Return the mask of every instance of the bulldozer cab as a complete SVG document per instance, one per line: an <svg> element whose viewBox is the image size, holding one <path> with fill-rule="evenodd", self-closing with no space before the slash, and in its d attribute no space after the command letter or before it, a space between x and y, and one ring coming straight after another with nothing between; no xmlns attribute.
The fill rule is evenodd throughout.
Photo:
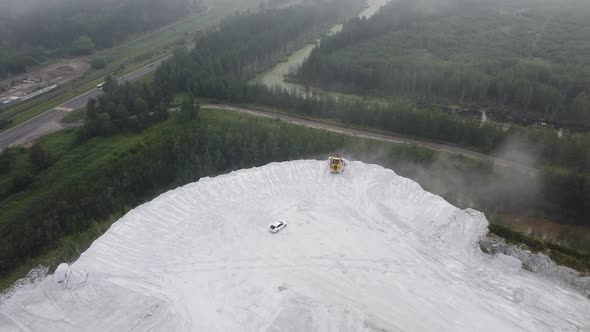
<svg viewBox="0 0 590 332"><path fill-rule="evenodd" d="M329 158L329 164L331 173L341 173L343 169L344 165L344 161L343 158L337 156L333 156Z"/></svg>

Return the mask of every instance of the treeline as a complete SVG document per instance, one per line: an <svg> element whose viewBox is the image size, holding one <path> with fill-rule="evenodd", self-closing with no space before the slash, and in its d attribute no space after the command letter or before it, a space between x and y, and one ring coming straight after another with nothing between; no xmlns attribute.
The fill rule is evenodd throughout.
<svg viewBox="0 0 590 332"><path fill-rule="evenodd" d="M307 83L344 91L382 96L405 96L421 101L451 104L473 104L510 110L516 116L553 122L581 122L590 126L590 42L587 37L590 28L579 20L583 17L590 18L590 5L582 3L560 7L549 4L523 1L523 6L530 5L527 10L519 10L514 5L504 1L486 4L474 1L455 0L426 10L410 1L392 2L369 20L354 20L344 25L343 32L324 39L307 60L298 74L299 78Z"/></svg>
<svg viewBox="0 0 590 332"><path fill-rule="evenodd" d="M82 232L92 226L94 222L103 219L127 206L135 206L179 185L198 180L202 177L216 175L230 170L263 165L269 162L297 159L318 153L326 153L339 147L343 140L334 134L279 123L234 116L210 115L189 121L180 114L173 114L170 119L157 127L152 127L143 142L129 146L115 154L105 154L101 148L93 158L86 155L103 138L82 144L70 150L43 173L38 174L24 191L27 195L14 196L15 202L10 203L0 214L0 275L6 275L29 258L39 256L47 249L55 246L63 237ZM55 179L50 176L54 170L71 169L72 175L65 178ZM125 136L111 140L113 144L124 144ZM82 159L90 163L81 168L78 164Z"/></svg>
<svg viewBox="0 0 590 332"><path fill-rule="evenodd" d="M506 137L506 132L499 126L492 123L483 124L472 119L458 117L447 113L417 109L408 99L402 99L390 100L386 103L369 102L365 100L342 97L338 98L323 94L305 97L295 95L281 88L275 88L269 89L261 86L249 88L252 92L247 95L256 96L247 102L278 107L291 113L307 116L335 119L349 125L360 127L378 129L388 132L435 141L447 142L452 144L469 147L486 152L491 152L501 144Z"/></svg>
<svg viewBox="0 0 590 332"><path fill-rule="evenodd" d="M0 30L0 77L23 72L29 67L39 63L49 57L88 54L94 50L111 47L131 34L151 30L176 20L191 10L203 10L201 1L173 0L110 0L90 1L64 0L56 2L41 2L25 10L14 13L6 12L0 15L1 21Z"/></svg>

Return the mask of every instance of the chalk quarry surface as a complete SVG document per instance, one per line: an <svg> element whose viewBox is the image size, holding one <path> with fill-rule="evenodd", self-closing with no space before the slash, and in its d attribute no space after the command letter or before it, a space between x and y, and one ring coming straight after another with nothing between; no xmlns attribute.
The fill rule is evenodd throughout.
<svg viewBox="0 0 590 332"><path fill-rule="evenodd" d="M416 183L379 166L352 162L341 175L329 174L327 161L293 161L238 171L217 177L204 179L169 192L131 211L118 221L70 266L62 264L55 273L38 282L18 287L0 304L0 331L590 331L590 300L566 285L523 269L517 259L504 255L490 256L481 252L477 240L487 232L487 221L481 212L458 209L439 197L425 191ZM289 225L275 235L268 232L268 224L282 219Z"/></svg>

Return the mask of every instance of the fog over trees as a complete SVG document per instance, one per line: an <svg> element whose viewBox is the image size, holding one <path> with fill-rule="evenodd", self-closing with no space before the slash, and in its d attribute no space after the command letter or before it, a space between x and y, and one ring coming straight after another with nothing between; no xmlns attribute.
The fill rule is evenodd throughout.
<svg viewBox="0 0 590 332"><path fill-rule="evenodd" d="M345 26L343 32L323 40L321 46L314 51L299 73L299 78L308 83L343 91L384 96L404 96L431 103L489 106L512 111L513 116L569 123L575 121L590 124L590 78L590 26L587 21L590 16L590 4L577 1L554 2L525 0L515 1L501 1L450 0L446 1L393 1L370 20L357 20Z"/></svg>
<svg viewBox="0 0 590 332"><path fill-rule="evenodd" d="M72 56L89 54L95 49L112 47L132 34L151 30L176 20L197 7L201 9L199 1L175 0L103 0L97 1L63 0L43 1L29 0L24 2L16 1L3 4L0 14L0 77L23 72L34 65L57 56Z"/></svg>

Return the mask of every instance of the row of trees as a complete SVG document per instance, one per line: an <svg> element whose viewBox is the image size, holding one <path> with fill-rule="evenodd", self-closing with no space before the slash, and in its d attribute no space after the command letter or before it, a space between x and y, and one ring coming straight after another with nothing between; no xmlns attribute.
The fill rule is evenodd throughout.
<svg viewBox="0 0 590 332"><path fill-rule="evenodd" d="M458 145L470 147L489 153L499 146L506 137L506 133L501 127L491 123L482 125L480 121L466 118L462 118L441 112L416 109L409 100L401 98L383 103L372 103L365 100L340 97L338 98L327 95L320 95L304 97L295 95L280 88L268 89L264 87L252 87L253 92L247 94L256 96L250 102L277 107L299 115L334 119L339 120L349 125L379 129L385 132L392 132L412 137L417 137L437 141L443 141Z"/></svg>
<svg viewBox="0 0 590 332"><path fill-rule="evenodd" d="M515 110L516 115L527 118L558 122L563 120L590 123L590 43L583 32L588 30L585 25L576 25L578 15L571 15L581 10L590 17L590 6L581 3L571 8L558 8L548 4L533 4L526 18L507 12L512 6L498 9L498 4L484 4L455 0L428 13L408 1L393 2L369 20L355 20L345 25L343 32L324 39L319 47L314 50L298 74L300 79L310 84L351 92L369 93L381 96L402 96L428 102L475 104ZM557 49L552 42L560 44L567 39L569 47ZM531 41L530 34L536 34L536 40ZM574 58L571 49L577 50Z"/></svg>

